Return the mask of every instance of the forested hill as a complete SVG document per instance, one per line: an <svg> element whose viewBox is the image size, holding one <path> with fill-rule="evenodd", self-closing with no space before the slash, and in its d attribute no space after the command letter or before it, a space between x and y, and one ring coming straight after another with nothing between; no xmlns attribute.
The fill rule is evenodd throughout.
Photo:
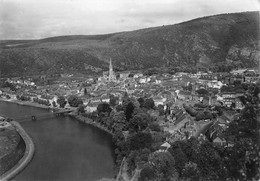
<svg viewBox="0 0 260 181"><path fill-rule="evenodd" d="M212 65L228 65L244 67L254 67L258 64L260 56L259 37L259 12L245 12L241 13L225 14L200 18L178 24L150 28L133 31L116 33L112 34L87 36L83 35L53 37L39 40L16 40L0 41L0 76L10 76L51 73L72 72L93 73L108 69L108 62L111 57L117 70L136 69L144 69L150 67L212 67Z"/></svg>

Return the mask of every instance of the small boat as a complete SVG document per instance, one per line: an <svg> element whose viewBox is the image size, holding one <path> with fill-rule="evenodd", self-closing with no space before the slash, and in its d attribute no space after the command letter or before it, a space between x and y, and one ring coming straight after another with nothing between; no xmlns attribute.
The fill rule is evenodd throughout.
<svg viewBox="0 0 260 181"><path fill-rule="evenodd" d="M32 121L36 121L37 119L35 115L34 115L31 117Z"/></svg>

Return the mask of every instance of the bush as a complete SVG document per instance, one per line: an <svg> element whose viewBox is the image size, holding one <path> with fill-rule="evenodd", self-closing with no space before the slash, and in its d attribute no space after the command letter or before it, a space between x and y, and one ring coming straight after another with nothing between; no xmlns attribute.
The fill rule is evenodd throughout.
<svg viewBox="0 0 260 181"><path fill-rule="evenodd" d="M145 148L150 148L152 144L152 137L150 133L138 132L140 133L136 133L130 136L127 141L129 145L129 149L132 150L137 150Z"/></svg>
<svg viewBox="0 0 260 181"><path fill-rule="evenodd" d="M110 115L110 113L112 110L112 109L109 104L105 102L106 103L100 103L97 108L98 115L101 115L101 113L108 113L106 114Z"/></svg>
<svg viewBox="0 0 260 181"><path fill-rule="evenodd" d="M71 107L77 107L82 104L83 104L83 103L82 99L81 99L76 96L73 95L68 98L68 102Z"/></svg>
<svg viewBox="0 0 260 181"><path fill-rule="evenodd" d="M57 101L57 102L60 106L60 108L64 108L67 102L65 98L66 97L60 96Z"/></svg>

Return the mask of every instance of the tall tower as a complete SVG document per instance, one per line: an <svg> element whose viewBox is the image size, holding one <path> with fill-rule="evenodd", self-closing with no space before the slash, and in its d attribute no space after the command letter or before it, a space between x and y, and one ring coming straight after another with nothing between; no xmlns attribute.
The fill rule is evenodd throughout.
<svg viewBox="0 0 260 181"><path fill-rule="evenodd" d="M116 81L116 77L114 71L113 72L113 67L112 62L110 57L109 71L109 82L115 82Z"/></svg>

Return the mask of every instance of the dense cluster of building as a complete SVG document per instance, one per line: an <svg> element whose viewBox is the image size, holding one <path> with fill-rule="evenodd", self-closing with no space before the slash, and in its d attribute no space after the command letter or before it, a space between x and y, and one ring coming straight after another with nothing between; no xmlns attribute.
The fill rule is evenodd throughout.
<svg viewBox="0 0 260 181"><path fill-rule="evenodd" d="M117 105L122 104L122 100L125 93L134 98L152 98L157 109L148 112L152 115L155 116L161 126L172 135L168 141L175 141L179 139L185 139L191 136L200 136L210 129L212 131L208 134L214 135L214 140L222 142L220 134L221 130L225 129L226 124L229 122L236 111L243 109L243 105L238 97L244 94L244 90L238 87L243 83L256 83L259 79L259 74L254 70L245 69L235 70L228 73L197 72L196 74L182 72L178 72L173 75L169 74L151 75L152 76L145 75L141 72L126 72L114 73L112 62L110 59L109 66L109 71L103 72L103 76L97 77L90 77L86 79L63 79L64 77L55 81L54 84L49 85L37 86L30 79L26 80L14 79L7 79L7 82L15 86L16 91L11 90L9 86L0 90L0 95L7 95L13 99L22 94L31 97L32 101L35 98L56 102L59 96L63 96L67 97L71 95L76 95L82 99L86 112L92 112L96 111L99 104L103 102L110 102L111 97L116 100ZM214 108L218 106L225 107L230 111L226 111L223 116L216 116ZM158 109L160 105L166 113L161 116ZM192 116L187 109L192 109L197 113ZM191 107L185 109L184 104ZM204 106L193 106L197 104ZM74 77L72 75L66 77Z"/></svg>

